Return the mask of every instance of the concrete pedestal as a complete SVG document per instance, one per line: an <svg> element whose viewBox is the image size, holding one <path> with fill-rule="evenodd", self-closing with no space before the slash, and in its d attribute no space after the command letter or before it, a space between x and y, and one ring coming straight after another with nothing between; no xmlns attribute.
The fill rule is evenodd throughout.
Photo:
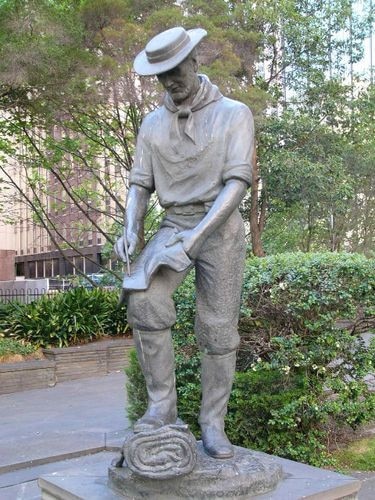
<svg viewBox="0 0 375 500"><path fill-rule="evenodd" d="M274 472L269 476L276 484L275 489L266 493L264 484L262 491L256 477L259 472L251 468L248 472L248 484L241 466L238 470L237 490L233 491L233 473L227 475L229 470L236 471L232 459L219 461L216 476L208 465L211 459L207 456L203 457L201 445L199 442L197 467L204 461L208 470L203 471L196 468L192 474L178 479L185 483L191 478L190 492L181 488L177 491L173 480L157 480L146 479L150 487L152 482L155 489L139 491L128 469L110 467L108 479L107 471L110 463L110 458L103 455L102 463L97 463L95 467L86 467L82 470L72 469L41 477L38 482L42 492L42 500L132 500L143 499L156 500L209 499L216 500L224 498L232 500L254 499L259 500L345 500L355 500L362 483L354 478L280 458L236 447L236 455L253 459L258 463L268 464L269 470ZM279 472L282 468L282 478L277 482ZM207 489L211 482L216 488ZM256 489L249 492L249 486Z"/></svg>
<svg viewBox="0 0 375 500"><path fill-rule="evenodd" d="M275 489L282 476L282 468L272 457L250 451L236 446L234 458L222 460L214 459L205 453L201 442L197 442L197 461L193 470L190 474L165 480L154 480L136 475L129 467L117 468L110 468L109 473L109 486L122 495L124 491L131 498L148 498L156 499L173 498L177 499L230 498L244 498L269 491Z"/></svg>

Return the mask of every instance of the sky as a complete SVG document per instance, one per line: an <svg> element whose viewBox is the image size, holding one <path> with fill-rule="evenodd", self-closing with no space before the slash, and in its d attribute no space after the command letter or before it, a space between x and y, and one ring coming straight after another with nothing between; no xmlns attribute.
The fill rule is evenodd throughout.
<svg viewBox="0 0 375 500"><path fill-rule="evenodd" d="M375 28L373 25L372 36L368 36L364 41L364 55L363 60L355 64L353 68L355 72L361 75L369 77L370 76L371 62L373 66L374 65L375 49ZM372 3L374 9L375 6L375 1L367 0L356 0L354 3L354 10L360 14L364 15L368 14L369 7Z"/></svg>

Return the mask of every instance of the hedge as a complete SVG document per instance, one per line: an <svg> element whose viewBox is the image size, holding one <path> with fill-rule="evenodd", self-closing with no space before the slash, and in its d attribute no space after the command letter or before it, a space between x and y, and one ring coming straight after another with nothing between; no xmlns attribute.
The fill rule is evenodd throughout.
<svg viewBox="0 0 375 500"><path fill-rule="evenodd" d="M3 307L0 316L0 330L5 336L29 342L38 347L62 347L87 342L103 336L117 335L126 332L128 327L126 321L126 310L124 306L118 307L119 294L115 291L111 291L98 288L90 290L80 287L68 291L59 293L51 297L45 296L28 304L21 304L17 302L12 302Z"/></svg>
<svg viewBox="0 0 375 500"><path fill-rule="evenodd" d="M356 254L335 253L311 254L294 253L261 258L250 258L246 264L239 329L241 336L235 382L228 408L226 427L232 443L316 465L327 464L327 451L330 440L348 426L355 428L375 418L375 397L364 381L365 376L374 371L375 351L374 341L367 347L360 336L364 329L371 330L375 325L375 260ZM190 275L176 293L177 320L173 335L176 354L176 376L180 417L187 422L195 434L199 437L197 421L200 400L199 355L193 332L194 316L194 276ZM141 415L146 405L146 394L143 378L134 354L128 369L129 417L133 420Z"/></svg>

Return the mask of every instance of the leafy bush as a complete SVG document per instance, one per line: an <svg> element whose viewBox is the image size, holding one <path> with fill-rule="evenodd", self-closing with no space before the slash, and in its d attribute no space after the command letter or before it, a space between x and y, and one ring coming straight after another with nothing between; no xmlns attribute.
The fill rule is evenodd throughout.
<svg viewBox="0 0 375 500"><path fill-rule="evenodd" d="M52 297L44 296L40 299L29 304L10 303L7 318L3 320L4 333L8 336L28 341L37 346L46 347L60 347L89 341L102 336L113 335L125 332L127 328L125 306L118 307L118 292L99 289L88 290L84 288L76 288Z"/></svg>
<svg viewBox="0 0 375 500"><path fill-rule="evenodd" d="M12 310L13 310L14 302L0 302L0 334L5 327L6 327L8 319L10 315Z"/></svg>
<svg viewBox="0 0 375 500"><path fill-rule="evenodd" d="M0 338L0 358L12 355L17 354L24 356L33 353L36 349L36 347L30 344L25 343L9 338Z"/></svg>
<svg viewBox="0 0 375 500"><path fill-rule="evenodd" d="M354 428L375 418L375 395L369 391L364 379L373 369L375 358L375 345L366 346L359 334L365 329L373 329L375 321L375 261L356 254L305 254L300 253L249 259L246 266L240 324L241 341L235 382L228 408L227 433L234 443L317 465L325 464L328 442L339 429L349 425ZM198 436L197 416L199 411L200 390L199 377L199 355L193 332L194 318L194 284L191 275L176 293L177 320L173 335L176 354L176 375L179 400L179 414ZM146 394L139 368L134 357L128 370L131 389L129 393L130 417L134 419L141 415L146 403Z"/></svg>

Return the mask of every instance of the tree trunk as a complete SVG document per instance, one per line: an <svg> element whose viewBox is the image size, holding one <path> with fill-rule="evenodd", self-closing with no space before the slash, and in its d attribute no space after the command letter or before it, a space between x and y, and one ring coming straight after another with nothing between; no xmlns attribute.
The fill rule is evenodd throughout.
<svg viewBox="0 0 375 500"><path fill-rule="evenodd" d="M263 207L261 220L260 221L259 196L259 184L260 180L259 173L259 167L257 161L256 152L254 149L253 162L253 178L251 188L251 196L250 219L252 250L253 254L258 257L262 257L266 255L265 254L262 243L261 238L261 233L263 229L264 223L264 209Z"/></svg>

